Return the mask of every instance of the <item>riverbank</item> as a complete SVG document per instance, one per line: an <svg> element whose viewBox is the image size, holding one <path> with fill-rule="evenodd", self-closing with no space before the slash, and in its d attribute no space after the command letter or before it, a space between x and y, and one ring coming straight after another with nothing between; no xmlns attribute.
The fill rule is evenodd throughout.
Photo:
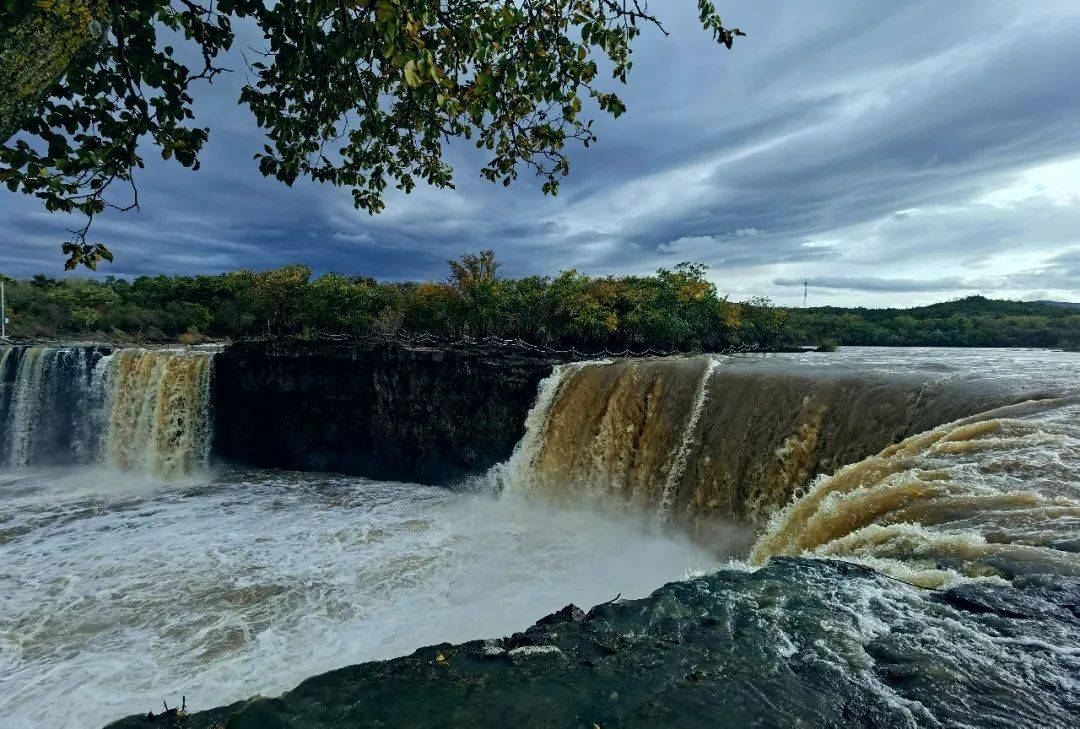
<svg viewBox="0 0 1080 729"><path fill-rule="evenodd" d="M783 558L755 572L729 569L664 586L645 599L607 602L586 612L571 605L508 637L425 647L406 657L354 666L316 676L277 698L256 698L190 714L175 725L188 729L294 727L337 729L379 726L682 727L815 725L878 728L883 727L960 725L1008 729L1070 726L1080 707L1067 688L1073 668L1069 654L1051 647L1080 642L1080 622L1070 609L1080 600L1080 581L1068 578L1033 578L1022 588L970 584L942 591L919 590L853 564ZM107 729L143 729L170 724L139 715L111 723Z"/></svg>

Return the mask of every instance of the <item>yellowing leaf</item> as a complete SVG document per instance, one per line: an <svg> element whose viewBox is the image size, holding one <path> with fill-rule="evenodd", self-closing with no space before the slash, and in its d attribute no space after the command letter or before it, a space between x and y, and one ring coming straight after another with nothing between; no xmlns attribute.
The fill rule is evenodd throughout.
<svg viewBox="0 0 1080 729"><path fill-rule="evenodd" d="M406 82L409 86L414 88L420 85L420 79L415 61L409 60L404 67L404 73Z"/></svg>

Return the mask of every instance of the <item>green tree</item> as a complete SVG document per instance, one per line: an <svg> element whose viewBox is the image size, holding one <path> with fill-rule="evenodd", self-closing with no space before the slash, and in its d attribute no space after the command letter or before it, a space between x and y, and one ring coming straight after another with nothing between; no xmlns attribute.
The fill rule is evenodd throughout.
<svg viewBox="0 0 1080 729"><path fill-rule="evenodd" d="M531 276L514 280L503 280L499 289L502 301L500 308L500 335L506 338L513 338L536 342L545 342L550 335L550 298L548 294L550 282L547 277Z"/></svg>
<svg viewBox="0 0 1080 729"><path fill-rule="evenodd" d="M415 334L430 334L440 336L454 334L454 313L459 305L457 301L458 292L449 284L426 282L407 287L405 295L403 325L408 332Z"/></svg>
<svg viewBox="0 0 1080 729"><path fill-rule="evenodd" d="M256 320L265 323L265 331L269 334L284 334L295 333L299 327L298 316L302 309L312 270L307 265L291 264L277 269L273 269L255 274L252 280L250 294Z"/></svg>
<svg viewBox="0 0 1080 729"><path fill-rule="evenodd" d="M329 273L309 282L310 268L295 265L265 272L239 271L210 276L146 276L130 281L110 277L103 283L85 279L57 280L41 274L28 280L5 279L13 337L94 336L107 332L118 340L198 342L206 336L240 338L267 334L309 336L325 333L363 335L372 332L456 336L485 333L581 351L665 349L719 351L735 344L766 349L790 344L819 345L831 339L840 345L895 345L1075 347L1080 338L1080 314L1067 305L993 300L975 297L904 310L826 307L783 309L762 298L735 303L718 296L702 265L685 264L647 276L590 276L571 270L556 277L504 278L493 253L484 252L454 261L449 282L379 282L367 276Z"/></svg>
<svg viewBox="0 0 1080 729"><path fill-rule="evenodd" d="M241 336L249 330L255 320L254 302L251 296L255 275L251 270L239 270L214 277L213 294L213 308L215 321L220 328L217 333L221 335L236 337Z"/></svg>
<svg viewBox="0 0 1080 729"><path fill-rule="evenodd" d="M457 312L462 331L468 331L475 337L483 337L490 334L500 308L500 283L496 273L501 266L492 250L483 250L478 255L468 254L462 255L459 261L448 261L450 268L449 283L454 292Z"/></svg>
<svg viewBox="0 0 1080 729"><path fill-rule="evenodd" d="M239 94L269 138L257 160L261 173L289 184L302 177L350 188L356 208L378 213L388 184L408 192L421 180L440 188L453 185L453 171L443 156L444 145L452 139L471 140L490 155L481 173L507 186L524 168L539 176L545 193L554 194L569 168L567 144L594 142L590 107L619 117L624 103L601 82L601 68L623 84L631 67L631 48L643 25L662 26L643 0L277 0L0 0L0 178L10 189L39 197L48 210L83 214L86 222L65 246L69 267L112 258L106 247L86 240L91 221L107 207L130 209L140 205L136 188L120 201L109 192L114 182L132 183L134 171L143 166L141 151L151 148L193 169L210 130L195 125L193 95L198 80L211 80L222 71L217 59L233 45L235 20L246 19L261 31L264 45L246 58L251 80ZM729 49L740 30L725 27L710 0L696 0L702 26ZM171 40L195 45L201 62L190 68Z"/></svg>
<svg viewBox="0 0 1080 729"><path fill-rule="evenodd" d="M773 349L782 343L787 333L788 316L786 311L773 305L772 301L764 297L753 297L742 304L743 339L744 343L760 349Z"/></svg>
<svg viewBox="0 0 1080 729"><path fill-rule="evenodd" d="M78 331L84 331L92 329L97 325L101 318L101 314L94 308L76 306L71 308L69 315L72 323Z"/></svg>
<svg viewBox="0 0 1080 729"><path fill-rule="evenodd" d="M335 273L327 273L313 281L305 294L304 307L308 325L320 331L337 334L347 333L356 335L366 333L371 329L375 313L374 307L375 297L371 285L365 281L352 281L348 277Z"/></svg>
<svg viewBox="0 0 1080 729"><path fill-rule="evenodd" d="M557 343L563 346L582 346L595 348L625 340L620 336L626 333L628 312L632 306L627 284L611 277L593 279L572 269L563 272L553 280L549 294L552 325Z"/></svg>

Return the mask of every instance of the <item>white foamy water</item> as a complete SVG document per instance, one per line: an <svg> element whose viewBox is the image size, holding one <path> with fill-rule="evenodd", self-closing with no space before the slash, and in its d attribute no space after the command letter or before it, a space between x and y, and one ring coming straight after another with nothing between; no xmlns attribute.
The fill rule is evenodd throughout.
<svg viewBox="0 0 1080 729"><path fill-rule="evenodd" d="M0 472L0 724L6 727L99 726L123 715L151 710L186 695L189 708L206 708L260 694L274 696L314 674L357 662L406 654L419 646L510 634L570 602L586 607L616 597L641 597L665 582L718 566L718 558L678 537L657 533L654 526L581 511L559 511L518 498L454 493L441 489L314 474L239 472L166 485L147 477L83 468Z"/></svg>
<svg viewBox="0 0 1080 729"><path fill-rule="evenodd" d="M747 534L728 525L725 475L722 455L741 462L757 448L765 457L747 473L787 501L830 436L840 447L890 414L883 404L916 405L939 397L945 409L966 407L967 398L1021 400L1038 394L1075 395L1080 379L1080 355L1019 350L888 350L867 348L824 354L734 358L716 363L669 360L565 365L542 384L524 438L511 459L486 478L508 487L502 498L357 478L262 471L205 472L208 432L206 386L209 361L197 354L131 352L102 359L75 379L88 383L88 417L72 426L76 447L126 472L99 466L41 469L22 455L8 462L28 468L0 472L0 727L95 726L187 697L189 709L198 709L287 690L311 675L354 663L406 654L419 646L510 634L572 601L584 608L617 596L640 597L671 580L714 568ZM942 438L915 431L904 443L816 481L804 503L823 495L865 510L811 510L770 554L810 554L905 566L916 549L914 569L952 569L982 575L1048 562L1075 564L1075 500L1076 407L1057 404L1049 414L1019 417L1012 409L982 430L950 425ZM52 382L31 366L44 352L27 357L12 384L23 396L10 399L7 451L42 455L57 438L47 427L66 407L54 407ZM645 505L639 517L547 505L535 487L573 487L575 477ZM727 537L706 550L656 524L657 506L718 524ZM923 381L891 398L875 382L850 397L827 376L849 371L913 376ZM770 424L757 415L787 402L798 415L761 442L746 440ZM797 375L817 372L815 386L787 397L793 366ZM782 386L763 390L777 405L758 397L753 386L769 371ZM830 421L825 415L836 402L852 417ZM746 502L758 493L730 492Z"/></svg>
<svg viewBox="0 0 1080 729"><path fill-rule="evenodd" d="M150 473L164 479L178 479L207 466L211 439L211 390L212 352L193 348L146 349L119 349L107 354L101 349L77 346L42 346L0 348L0 465L13 468L76 463L106 463L123 470Z"/></svg>
<svg viewBox="0 0 1080 729"><path fill-rule="evenodd" d="M806 367L832 370L922 376L933 382L991 382L996 389L1007 388L1027 392L1040 390L1050 393L1075 392L1080 386L1080 353L1026 348L865 347L841 347L833 352L738 355L740 360L757 360L763 363L796 363Z"/></svg>

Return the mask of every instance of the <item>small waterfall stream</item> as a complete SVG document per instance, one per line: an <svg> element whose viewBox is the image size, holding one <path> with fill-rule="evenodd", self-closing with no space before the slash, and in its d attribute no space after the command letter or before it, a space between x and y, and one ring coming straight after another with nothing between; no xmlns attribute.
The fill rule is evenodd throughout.
<svg viewBox="0 0 1080 729"><path fill-rule="evenodd" d="M123 469L149 473L167 479L176 479L207 465L211 440L210 395L212 352L180 349L123 349L109 352L95 347L5 347L0 354L0 431L3 435L0 464L9 467L100 462Z"/></svg>
<svg viewBox="0 0 1080 729"><path fill-rule="evenodd" d="M111 355L105 372L107 422L103 452L109 463L125 470L142 470L167 478L175 478L207 465L210 446L210 372L212 357L206 353L142 350L121 350Z"/></svg>
<svg viewBox="0 0 1080 729"><path fill-rule="evenodd" d="M7 461L12 466L26 466L32 458L37 435L41 427L47 425L44 421L47 413L56 402L55 387L59 384L56 378L46 376L55 372L59 350L43 347L31 347L19 361L15 376L8 420Z"/></svg>

